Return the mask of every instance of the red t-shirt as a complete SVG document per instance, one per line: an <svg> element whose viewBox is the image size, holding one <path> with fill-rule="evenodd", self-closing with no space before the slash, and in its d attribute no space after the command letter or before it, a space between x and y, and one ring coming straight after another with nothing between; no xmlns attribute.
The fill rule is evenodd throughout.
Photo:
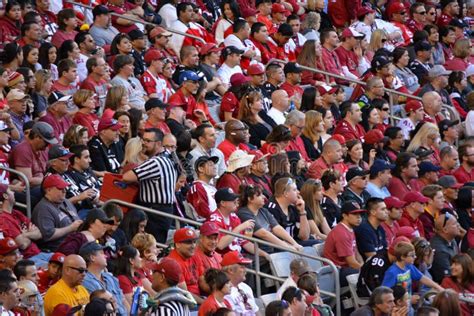
<svg viewBox="0 0 474 316"><path fill-rule="evenodd" d="M169 134L171 134L171 131L168 126L165 122L160 122L154 126L148 119L145 124L145 129L152 128L157 128L161 130L164 134L164 135Z"/></svg>
<svg viewBox="0 0 474 316"><path fill-rule="evenodd" d="M93 136L97 135L98 130L97 130L99 122L99 119L96 114L93 113L85 114L81 112L76 112L76 114L74 115L72 123L81 125L87 128L88 130L88 134L89 138L93 137Z"/></svg>
<svg viewBox="0 0 474 316"><path fill-rule="evenodd" d="M326 239L323 253L323 257L327 258L334 262L337 266L344 267L348 267L345 257L354 256L356 252L356 242L355 235L353 230L349 230L349 228L342 223L339 223L331 230Z"/></svg>
<svg viewBox="0 0 474 316"><path fill-rule="evenodd" d="M302 158L307 162L311 162L312 160L308 155L304 145L304 143L300 135L297 138L290 141L288 145L285 149L287 152L290 151L296 151L300 152Z"/></svg>
<svg viewBox="0 0 474 316"><path fill-rule="evenodd" d="M244 179L240 179L236 174L232 173L224 173L219 179L216 185L216 189L228 188L232 189L235 193L241 191L239 190L241 185L246 185L248 184L245 178Z"/></svg>
<svg viewBox="0 0 474 316"><path fill-rule="evenodd" d="M226 230L232 231L236 227L242 223L239 218L235 213L231 213L227 219L225 219L218 209L216 211L211 214L209 218L209 222L213 222L220 228ZM230 251L236 251L241 252L242 248L241 246L244 244L244 240L238 238L234 238L232 242L230 243L228 247L222 250L218 250L222 255ZM219 240L226 235L219 232Z"/></svg>
<svg viewBox="0 0 474 316"><path fill-rule="evenodd" d="M196 295L200 295L199 287L198 283L199 277L197 266L193 262L192 258L184 259L174 248L167 257L173 259L181 266L183 273L183 280L186 284L188 291Z"/></svg>
<svg viewBox="0 0 474 316"><path fill-rule="evenodd" d="M228 302L224 300L224 302L220 304L218 303L213 295L210 295L202 304L199 308L198 315L199 316L205 316L210 315L214 312L218 310L219 308L224 307L231 309L233 309L232 308Z"/></svg>
<svg viewBox="0 0 474 316"><path fill-rule="evenodd" d="M77 82L75 82L67 86L63 85L58 81L55 81L52 87L52 91L58 91L65 95L73 95L78 89Z"/></svg>
<svg viewBox="0 0 474 316"><path fill-rule="evenodd" d="M451 277L447 276L442 280L441 285L443 288L448 289L452 289L457 293L461 293L465 295L471 299L474 299L474 284L472 283L466 288L465 288L458 283L454 281ZM472 316L472 303L471 305L471 309L469 304L463 301L460 301L460 305L462 314L462 316Z"/></svg>
<svg viewBox="0 0 474 316"><path fill-rule="evenodd" d="M47 150L41 151L35 153L27 140L24 140L14 148L10 156L10 165L14 168L22 167L25 168L31 168L31 172L33 177L41 177L45 174L46 170L47 160L48 162L47 154Z"/></svg>
<svg viewBox="0 0 474 316"><path fill-rule="evenodd" d="M136 283L134 285L131 280L127 276L123 275L119 275L118 277L119 285L123 292L123 294L133 294L135 291L137 287L142 287L142 282L140 277L134 276L133 279Z"/></svg>
<svg viewBox="0 0 474 316"><path fill-rule="evenodd" d="M197 246L195 253L195 254L192 258L192 259L195 264L197 268L198 272L199 275L203 275L208 269L213 268L220 270L221 269L221 265L222 257L219 253L215 252L213 252L211 256L208 255L203 252L199 246Z"/></svg>
<svg viewBox="0 0 474 316"><path fill-rule="evenodd" d="M46 292L47 290L59 280L59 278L57 279L50 279L47 270L43 270L41 269L37 272L39 280L38 281L38 289L41 294L47 293Z"/></svg>
<svg viewBox="0 0 474 316"><path fill-rule="evenodd" d="M235 94L229 91L227 91L223 96L221 103L221 109L220 107L219 117L221 121L225 121L224 116L224 112L231 112L233 118L237 118L240 106L239 101L235 95Z"/></svg>
<svg viewBox="0 0 474 316"><path fill-rule="evenodd" d="M381 224L381 225L385 232L386 237L387 245L390 245L395 238L396 235L400 227L399 223L395 221L392 226L390 226L384 222L382 223Z"/></svg>
<svg viewBox="0 0 474 316"><path fill-rule="evenodd" d="M136 24L132 24L127 26L120 25L116 22L120 18L117 16L113 15L112 18L112 24L119 32L127 34L131 31L139 28L137 26ZM109 10L113 11L119 15L123 15L128 12L122 7L117 6L109 4L107 6Z"/></svg>
<svg viewBox="0 0 474 316"><path fill-rule="evenodd" d="M407 193L412 191L416 191L416 188L413 187L408 184L407 184L399 178L397 177L393 177L390 181L388 187L387 187L391 195L392 195L398 198L403 201L404 198Z"/></svg>
<svg viewBox="0 0 474 316"><path fill-rule="evenodd" d="M413 219L405 210L402 214L402 216L398 222L400 226L400 227L407 226L411 227L416 230L417 230L420 236L421 237L425 237L425 234L423 224L420 220L419 218L415 219Z"/></svg>
<svg viewBox="0 0 474 316"><path fill-rule="evenodd" d="M62 143L65 134L72 124L72 122L71 118L67 115L59 119L54 116L50 111L47 111L46 115L40 118L39 121L45 122L51 125L53 128L56 137L59 142Z"/></svg>
<svg viewBox="0 0 474 316"><path fill-rule="evenodd" d="M348 122L344 119L337 124L333 133L334 135L336 134L340 134L345 137L346 142L347 141L357 139L362 141L363 142L364 141L365 131L363 127L359 124L356 125L355 128Z"/></svg>
<svg viewBox="0 0 474 316"><path fill-rule="evenodd" d="M357 55L352 50L348 50L341 45L337 49L336 47L335 52L339 59L341 67L346 66L350 72L354 75L359 78L360 76L357 70L358 64L359 64Z"/></svg>
<svg viewBox="0 0 474 316"><path fill-rule="evenodd" d="M456 178L458 182L464 184L464 183L474 181L474 167L469 173L462 165L453 173Z"/></svg>
<svg viewBox="0 0 474 316"><path fill-rule="evenodd" d="M232 153L238 149L245 150L243 151L249 152L250 150L248 146L242 143L238 145L238 147L231 143L229 140L225 139L224 141L219 144L218 148L224 155L225 160L227 164L227 162Z"/></svg>
<svg viewBox="0 0 474 316"><path fill-rule="evenodd" d="M293 85L286 81L282 84L281 83L280 89L281 89L285 90L290 98L295 95L297 95L297 99L301 99L303 94L303 89L298 85Z"/></svg>
<svg viewBox="0 0 474 316"><path fill-rule="evenodd" d="M23 214L19 211L13 210L11 214L4 211L0 213L0 231L3 233L4 237L8 237L15 238L22 233L22 227L26 228L30 225L31 221ZM29 258L36 255L40 253L40 250L37 245L32 241L29 246L25 249L21 251L25 259Z"/></svg>

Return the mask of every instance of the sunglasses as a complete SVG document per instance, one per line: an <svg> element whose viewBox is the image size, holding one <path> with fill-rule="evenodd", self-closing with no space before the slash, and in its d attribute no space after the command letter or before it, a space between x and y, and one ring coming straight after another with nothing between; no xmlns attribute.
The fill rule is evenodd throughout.
<svg viewBox="0 0 474 316"><path fill-rule="evenodd" d="M421 11L423 12L417 12L417 14L424 15L428 12L425 11Z"/></svg>
<svg viewBox="0 0 474 316"><path fill-rule="evenodd" d="M448 221L452 216L450 213L446 212L445 214L444 212L445 217L444 219L442 228L444 228L446 225Z"/></svg>
<svg viewBox="0 0 474 316"><path fill-rule="evenodd" d="M78 268L69 266L68 268L75 270L80 273L83 274L87 272L87 269L85 268Z"/></svg>
<svg viewBox="0 0 474 316"><path fill-rule="evenodd" d="M385 111L387 112L391 109L387 108L382 108L382 111Z"/></svg>

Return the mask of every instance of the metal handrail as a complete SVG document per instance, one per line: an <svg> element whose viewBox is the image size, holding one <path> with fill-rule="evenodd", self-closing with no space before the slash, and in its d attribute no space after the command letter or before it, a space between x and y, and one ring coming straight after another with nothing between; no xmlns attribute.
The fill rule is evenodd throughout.
<svg viewBox="0 0 474 316"><path fill-rule="evenodd" d="M229 235L243 239L254 243L255 247L255 252L254 256L256 280L256 288L257 296L261 296L260 276L269 277L272 279L276 279L276 277L260 272L258 250L259 248L259 244L275 248L298 255L299 256L314 260L320 261L328 265L334 273L335 285L335 293L324 291L320 291L321 293L336 299L336 314L337 316L341 315L341 305L339 275L339 271L334 263L328 259L307 254L285 247L268 242L267 241L247 236L223 229L219 229L220 232ZM195 226L202 226L202 223L190 219L184 218L157 210L116 199L110 199L104 203L104 207L109 204L113 203L125 206L129 208L136 208L151 213ZM282 281L279 277L277 281Z"/></svg>
<svg viewBox="0 0 474 316"><path fill-rule="evenodd" d="M204 44L206 44L205 40L197 36L172 29L164 27L155 23L150 22L137 19L131 17L118 14L114 12L110 12L111 15L119 17L119 18L146 25L159 26L163 28L172 33L192 38L201 42ZM86 8L91 10L95 7L88 5L69 0L64 1L68 3Z"/></svg>
<svg viewBox="0 0 474 316"><path fill-rule="evenodd" d="M15 174L19 177L21 178L25 185L26 197L26 205L16 202L16 205L26 208L27 216L30 220L31 218L31 199L30 184L28 179L25 174L14 169L0 165L0 170L4 170L11 173Z"/></svg>

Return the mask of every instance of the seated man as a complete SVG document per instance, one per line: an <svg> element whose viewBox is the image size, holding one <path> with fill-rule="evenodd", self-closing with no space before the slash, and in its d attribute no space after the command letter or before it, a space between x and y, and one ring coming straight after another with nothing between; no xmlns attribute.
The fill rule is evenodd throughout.
<svg viewBox="0 0 474 316"><path fill-rule="evenodd" d="M197 175L197 179L193 183L187 195L187 200L194 208L199 216L207 219L217 208L216 202L214 196L217 190L215 186L210 183L217 176L217 165L219 158L214 156L213 157L203 156L195 160L194 169Z"/></svg>
<svg viewBox="0 0 474 316"><path fill-rule="evenodd" d="M13 269L17 263L22 257L19 251L19 247L13 238L8 237L0 240L0 271L5 269L13 271Z"/></svg>
<svg viewBox="0 0 474 316"><path fill-rule="evenodd" d="M78 84L77 77L77 66L75 62L70 59L64 59L58 62L58 68L59 80L55 81L52 87L52 91L57 91L64 95L68 96L72 96L78 89L77 82Z"/></svg>
<svg viewBox="0 0 474 316"><path fill-rule="evenodd" d="M42 183L42 187L45 193L44 198L34 207L32 220L38 227L41 232L42 237L41 244L42 248L54 251L63 240L66 235L77 230L82 223L75 208L70 201L65 198L68 183L63 180L59 175L53 174L46 177Z"/></svg>
<svg viewBox="0 0 474 316"><path fill-rule="evenodd" d="M277 299L281 299L282 295L286 289L293 286L296 287L299 280L301 276L306 275L304 274L314 273L306 260L302 258L298 259L293 259L290 264L290 275L280 287L277 293Z"/></svg>
<svg viewBox="0 0 474 316"><path fill-rule="evenodd" d="M65 257L62 253L56 252L51 257L48 262L46 270L42 269L38 270L38 289L43 296L49 288L60 279L61 275L62 268L64 261Z"/></svg>

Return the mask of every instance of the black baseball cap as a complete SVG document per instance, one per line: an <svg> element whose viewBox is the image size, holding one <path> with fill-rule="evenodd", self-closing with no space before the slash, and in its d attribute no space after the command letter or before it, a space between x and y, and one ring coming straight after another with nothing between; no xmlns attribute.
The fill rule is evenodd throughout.
<svg viewBox="0 0 474 316"><path fill-rule="evenodd" d="M421 147L417 149L413 152L417 157L417 159L423 159L433 154L434 152L434 151L430 149L422 148Z"/></svg>
<svg viewBox="0 0 474 316"><path fill-rule="evenodd" d="M235 194L231 188L224 188L217 190L217 192L215 194L215 200L218 205L221 201L232 201L236 200L239 196L238 194Z"/></svg>
<svg viewBox="0 0 474 316"><path fill-rule="evenodd" d="M238 54L242 55L244 52L244 50L242 50L234 46L227 46L222 50L222 54L224 58L232 54Z"/></svg>
<svg viewBox="0 0 474 316"><path fill-rule="evenodd" d="M341 213L344 214L353 214L364 213L366 212L358 203L354 202L347 202L343 204L341 208Z"/></svg>
<svg viewBox="0 0 474 316"><path fill-rule="evenodd" d="M52 160L60 158L64 158L63 157L67 159L74 155L73 153L72 153L67 149L58 144L54 144L56 145L51 146L48 152L48 160Z"/></svg>
<svg viewBox="0 0 474 316"><path fill-rule="evenodd" d="M453 120L443 119L445 120L441 120L438 124L438 128L439 128L441 135L445 130L446 132L449 128L459 124L461 122L458 120Z"/></svg>
<svg viewBox="0 0 474 316"><path fill-rule="evenodd" d="M375 69L379 69L391 63L390 59L383 55L379 55L374 57L371 63L371 68Z"/></svg>
<svg viewBox="0 0 474 316"><path fill-rule="evenodd" d="M364 177L366 176L371 172L363 169L359 167L352 167L354 168L350 168L346 174L346 178L347 182L349 182L355 178L358 177Z"/></svg>
<svg viewBox="0 0 474 316"><path fill-rule="evenodd" d="M195 162L194 167L196 171L201 165L206 163L209 161L211 161L215 163L216 164L218 163L219 159L217 156L200 156Z"/></svg>
<svg viewBox="0 0 474 316"><path fill-rule="evenodd" d="M431 51L432 47L427 41L419 41L414 44L414 50L415 52L422 51Z"/></svg>
<svg viewBox="0 0 474 316"><path fill-rule="evenodd" d="M165 109L169 106L168 105L164 103L164 102L157 98L151 98L147 100L145 104L145 110L148 111L154 108L158 108Z"/></svg>
<svg viewBox="0 0 474 316"><path fill-rule="evenodd" d="M107 217L106 213L101 209L99 208L93 208L95 209L91 209L87 214L85 222L91 223L95 222L95 220L99 219L102 223L107 224L114 224L114 219L112 218Z"/></svg>
<svg viewBox="0 0 474 316"><path fill-rule="evenodd" d="M102 5L98 5L94 7L92 11L93 15L94 20L97 16L111 13L112 11L107 8L106 6Z"/></svg>
<svg viewBox="0 0 474 316"><path fill-rule="evenodd" d="M284 74L286 75L290 73L300 73L303 71L299 66L297 63L293 62L289 62L285 64L284 69Z"/></svg>

